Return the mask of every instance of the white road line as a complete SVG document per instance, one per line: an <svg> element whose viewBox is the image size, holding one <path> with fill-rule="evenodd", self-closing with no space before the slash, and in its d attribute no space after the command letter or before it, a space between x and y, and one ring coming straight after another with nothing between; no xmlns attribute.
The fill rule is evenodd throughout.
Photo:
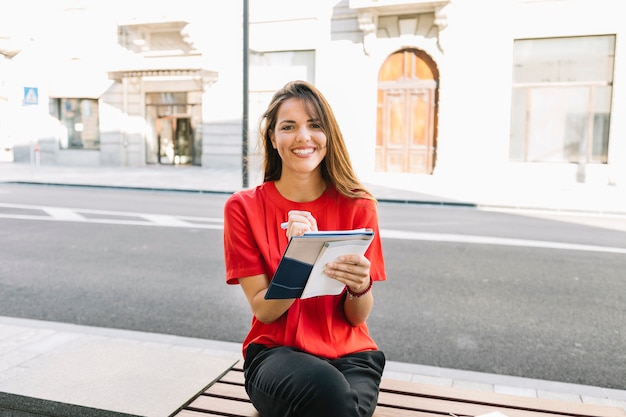
<svg viewBox="0 0 626 417"><path fill-rule="evenodd" d="M5 203L0 203L0 207L35 210L44 210L48 208L53 209L69 210L74 212L81 213L101 215L118 216L132 217L135 216L139 217L144 216L163 216L159 214L118 211L99 210L78 208L71 208L65 207L65 208L41 206L37 205L25 205ZM188 216L170 216L179 219L193 221L223 223L223 218L200 217Z"/></svg>
<svg viewBox="0 0 626 417"><path fill-rule="evenodd" d="M609 247L545 241L518 239L470 235L428 233L412 232L393 230L381 230L381 237L391 239L414 240L432 241L475 244L484 244L506 246L514 246L569 250L602 252L613 253L626 254L626 248Z"/></svg>
<svg viewBox="0 0 626 417"><path fill-rule="evenodd" d="M32 215L9 214L4 214L0 213L0 218L8 219L25 220L31 220L54 221L59 221L61 220L45 215L47 216L41 215L42 216Z"/></svg>
<svg viewBox="0 0 626 417"><path fill-rule="evenodd" d="M12 214L10 215L0 213L0 219L30 220L58 222L60 221L81 223L96 224L124 225L133 226L169 227L221 230L224 228L222 224L191 223L181 222L175 225L174 224L156 223L146 220L109 219L90 219L86 218L78 219L61 219L49 216L25 215ZM138 216L136 217L139 219L142 217Z"/></svg>
<svg viewBox="0 0 626 417"><path fill-rule="evenodd" d="M84 209L80 208L68 208L0 203L0 208L4 207L12 209L34 210L48 214L48 216L36 214L12 214L0 213L0 218L6 218L28 220L61 221L78 222L102 224L113 224L147 226L157 226L187 228L214 229L223 229L223 218L216 218L185 216L176 216L148 213L141 213ZM108 218L92 218L81 215L81 213L105 216Z"/></svg>
<svg viewBox="0 0 626 417"><path fill-rule="evenodd" d="M142 214L138 216L151 222L161 226L186 227L190 225L190 223L181 220L173 216L164 215Z"/></svg>
<svg viewBox="0 0 626 417"><path fill-rule="evenodd" d="M55 207L42 207L41 209L49 215L54 218L58 220L81 221L85 220L85 217L81 216L76 212L70 209L61 208Z"/></svg>

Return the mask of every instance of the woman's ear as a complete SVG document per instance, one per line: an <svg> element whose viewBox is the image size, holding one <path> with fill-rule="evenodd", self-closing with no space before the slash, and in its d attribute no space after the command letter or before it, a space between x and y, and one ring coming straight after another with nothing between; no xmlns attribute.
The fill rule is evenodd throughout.
<svg viewBox="0 0 626 417"><path fill-rule="evenodd" d="M277 149L277 146L275 140L275 135L273 130L269 130L269 135L270 139L273 149Z"/></svg>

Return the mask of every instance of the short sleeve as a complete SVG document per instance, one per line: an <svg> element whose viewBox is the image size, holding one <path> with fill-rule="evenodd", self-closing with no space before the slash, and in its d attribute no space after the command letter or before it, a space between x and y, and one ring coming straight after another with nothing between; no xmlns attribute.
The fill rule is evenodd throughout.
<svg viewBox="0 0 626 417"><path fill-rule="evenodd" d="M251 226L254 220L249 219L247 215L250 211L245 208L245 201L238 193L234 193L226 202L224 208L224 255L226 275L226 282L229 284L238 284L240 278L256 275L264 273L263 263L261 259L260 252L252 233Z"/></svg>

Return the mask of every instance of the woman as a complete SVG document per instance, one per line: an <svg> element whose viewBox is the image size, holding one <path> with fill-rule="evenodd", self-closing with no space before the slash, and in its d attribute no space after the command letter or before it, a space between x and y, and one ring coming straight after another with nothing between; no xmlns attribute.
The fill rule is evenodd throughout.
<svg viewBox="0 0 626 417"><path fill-rule="evenodd" d="M261 137L264 148L264 183L256 187L235 193L226 202L224 212L224 235L227 284L241 284L253 314L251 328L243 343L245 386L252 403L263 417L333 417L372 416L376 405L385 358L369 334L366 321L373 307L372 282L386 280L375 200L356 177L341 133L331 108L321 93L308 82L296 81L288 84L275 94L261 121ZM325 274L345 284L346 288L342 294L304 299L266 300L264 296L290 238L310 230L347 230L370 227L376 234L365 255L346 255L326 265ZM286 232L280 225L288 221Z"/></svg>

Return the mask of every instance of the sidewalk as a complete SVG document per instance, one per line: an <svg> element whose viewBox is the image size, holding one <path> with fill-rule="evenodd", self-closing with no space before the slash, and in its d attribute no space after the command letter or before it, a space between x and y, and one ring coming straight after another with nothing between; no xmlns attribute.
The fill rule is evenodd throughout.
<svg viewBox="0 0 626 417"><path fill-rule="evenodd" d="M431 176L415 176L403 174L375 174L362 180L380 201L390 201L404 203L455 205L510 209L541 210L547 211L626 216L626 187L582 184L558 185L547 183L500 183L497 178L486 181L473 180L472 183L455 182ZM9 182L115 187L196 192L219 192L230 193L242 189L242 172L238 169L210 169L193 166L149 166L137 168L63 166L0 162L0 183ZM249 186L255 185L249 180Z"/></svg>
<svg viewBox="0 0 626 417"><path fill-rule="evenodd" d="M79 412L81 417L122 416L167 416L197 393L240 357L240 344L208 340L7 317L0 317L0 416L27 415L5 413L25 404L36 410L54 408L61 415ZM458 205L514 209L537 209L626 217L626 195L621 190L611 187L572 187L567 189L509 190L505 188L476 190L470 188L421 179L409 181L405 176L370 178L366 183L379 200L404 203ZM102 187L123 187L177 191L230 193L241 188L241 173L234 170L212 170L195 167L150 167L140 168L33 166L26 164L0 163L0 184L10 182ZM385 371L385 377L474 390L483 390L525 397L547 398L582 403L616 406L626 410L626 391L605 388L393 362L388 362ZM384 182L391 180L394 186L389 188Z"/></svg>

